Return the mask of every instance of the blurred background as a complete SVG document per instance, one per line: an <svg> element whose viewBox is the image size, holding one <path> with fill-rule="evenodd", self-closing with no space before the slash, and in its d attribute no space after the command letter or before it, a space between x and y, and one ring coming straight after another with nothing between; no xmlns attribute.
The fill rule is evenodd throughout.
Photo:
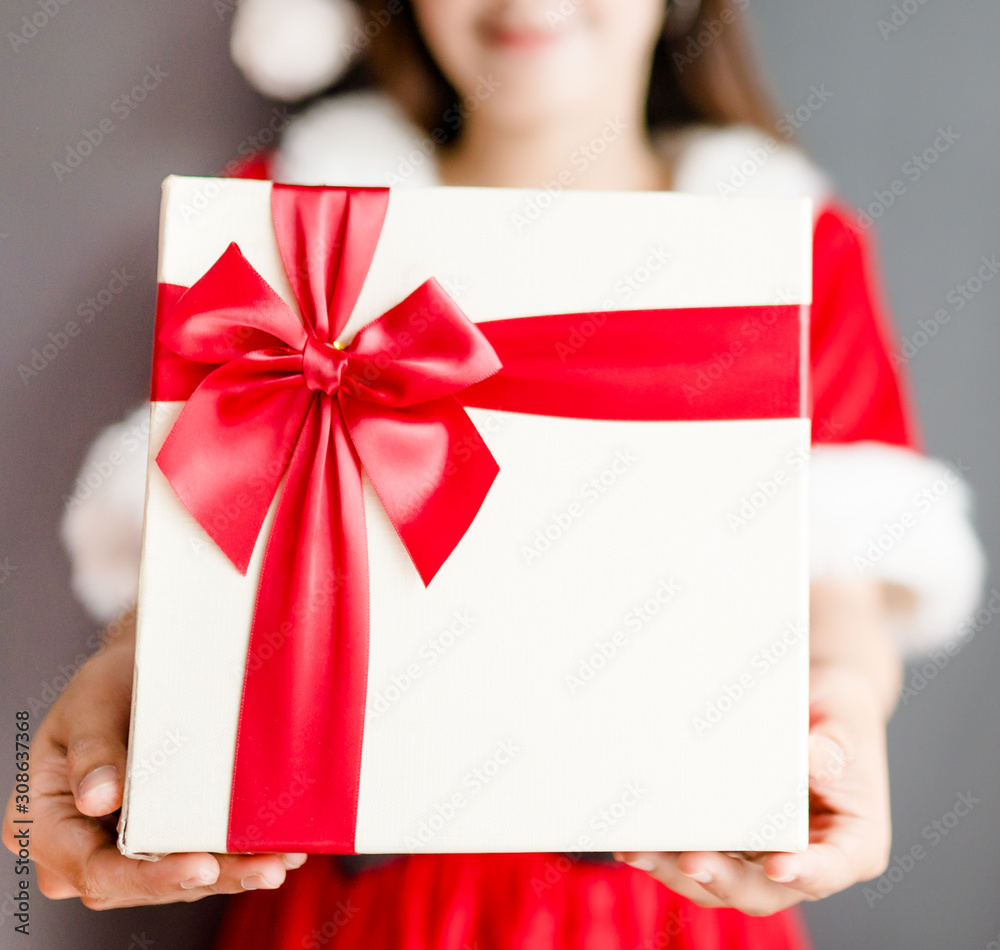
<svg viewBox="0 0 1000 950"><path fill-rule="evenodd" d="M58 539L58 522L86 448L98 431L143 399L147 391L155 280L159 184L169 174L215 175L269 122L274 105L252 93L227 57L233 0L48 2L57 12L25 42L10 40L43 5L36 0L3 0L0 21L0 590L3 661L2 719L13 733L14 710L32 707L36 726L95 630L68 590L68 564ZM978 524L994 565L1000 565L1000 281L969 285L985 259L1000 254L1000 56L1000 5L968 0L843 0L749 0L748 12L781 110L793 113L820 86L830 95L800 126L798 139L830 174L843 198L857 208L883 207L876 226L884 277L915 388L928 452L962 467L978 498ZM994 949L1000 940L1000 648L1000 617L991 617L946 665L908 671L912 690L890 726L895 860L878 888L861 886L806 909L816 948ZM209 947L223 899L186 906L94 913L73 902L33 901L31 944L17 942L9 895L16 889L12 855L0 853L0 945L45 949ZM78 316L81 305L95 312L77 336L54 348L34 376L18 370ZM78 165L59 173L68 146L109 116L113 127ZM905 163L931 145L942 127L955 141L915 182L903 173ZM141 104L118 98L146 75L151 88ZM959 793L981 801L955 823L951 812ZM13 781L12 755L3 755L0 773L4 799ZM883 195L901 177L907 188L886 209ZM925 328L941 308L953 315L931 335ZM921 861L903 859L917 843L925 848ZM1000 588L996 568L988 586Z"/></svg>

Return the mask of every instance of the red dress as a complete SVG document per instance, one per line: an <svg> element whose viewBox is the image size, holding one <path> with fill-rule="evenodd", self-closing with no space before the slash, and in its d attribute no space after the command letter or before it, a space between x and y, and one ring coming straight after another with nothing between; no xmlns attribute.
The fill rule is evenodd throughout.
<svg viewBox="0 0 1000 950"><path fill-rule="evenodd" d="M335 856L313 856L276 891L255 891L232 899L217 942L219 950L484 950L515 948L526 950L724 950L804 950L810 945L797 910L762 918L749 917L733 910L704 909L677 895L639 870L560 854L404 855L350 875ZM813 442L841 443L868 440L915 447L918 440L902 387L890 360L892 333L879 291L867 238L844 208L830 204L817 219L814 243L814 298L811 327ZM262 161L242 169L245 177L267 177L267 166Z"/></svg>

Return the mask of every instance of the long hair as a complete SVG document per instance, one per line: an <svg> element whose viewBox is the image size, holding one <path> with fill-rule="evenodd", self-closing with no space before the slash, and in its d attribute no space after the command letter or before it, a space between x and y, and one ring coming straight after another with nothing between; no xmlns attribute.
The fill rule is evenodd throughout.
<svg viewBox="0 0 1000 950"><path fill-rule="evenodd" d="M650 131L701 122L720 125L739 123L753 125L772 135L778 117L756 61L744 12L750 0L702 0L696 15L681 30L671 29L670 0L664 0L667 8L666 25L655 46L647 95L646 114ZM428 131L442 132L447 142L460 132L460 120L442 122L442 116L461 117L460 97L438 67L419 32L410 0L357 0L367 32L361 34L366 45L365 54L339 87L381 86L399 101L413 121Z"/></svg>

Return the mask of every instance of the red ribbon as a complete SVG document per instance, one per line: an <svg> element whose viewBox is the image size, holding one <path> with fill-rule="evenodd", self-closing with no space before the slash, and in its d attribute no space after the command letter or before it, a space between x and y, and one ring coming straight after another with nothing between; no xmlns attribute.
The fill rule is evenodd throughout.
<svg viewBox="0 0 1000 950"><path fill-rule="evenodd" d="M279 849L308 840L321 850L353 850L367 668L368 574L361 472L364 468L424 582L428 583L468 529L499 469L454 394L499 371L500 363L487 341L434 280L427 281L396 307L362 329L347 348L332 345L350 315L369 267L387 206L386 189L318 189L274 185L271 208L282 258L302 313L301 320L231 244L202 278L178 296L157 334L161 344L184 359L209 365L156 458L181 501L237 568L245 574L268 509L287 474L265 552L251 635L236 754L229 834L230 850L258 848L268 803L283 802ZM458 445L475 446L466 465L449 464ZM414 497L412 472L420 471L422 490ZM288 791L298 771L297 796Z"/></svg>
<svg viewBox="0 0 1000 950"><path fill-rule="evenodd" d="M388 190L273 185L272 214L283 262L302 313L301 320L232 245L191 289L161 284L153 393L155 400L189 399L156 460L187 508L239 569L245 572L268 509L287 475L267 542L251 633L234 768L228 847L232 850L353 852L368 663L368 570L361 472L364 468L424 582L428 583L471 524L499 469L461 405L560 416L640 420L785 418L805 415L804 307L742 307L562 314L472 324L432 279L341 348L331 346L352 312L374 253L388 202Z"/></svg>

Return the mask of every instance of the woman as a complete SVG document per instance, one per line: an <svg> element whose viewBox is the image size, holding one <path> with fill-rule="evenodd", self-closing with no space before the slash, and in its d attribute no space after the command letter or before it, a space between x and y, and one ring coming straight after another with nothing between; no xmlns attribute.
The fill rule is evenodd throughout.
<svg viewBox="0 0 1000 950"><path fill-rule="evenodd" d="M311 184L424 184L685 191L729 195L809 194L816 202L812 347L814 454L811 728L811 845L804 854L630 853L608 860L559 855L474 855L347 859L298 855L171 855L156 863L129 861L118 854L106 820L121 804L133 650L131 624L119 621L107 646L80 671L40 728L33 745L35 856L42 893L100 908L196 899L214 893L257 892L234 901L220 937L220 947L399 947L450 950L493 947L804 947L806 938L792 907L878 875L886 867L890 840L885 728L900 685L900 647L915 649L946 635L974 603L982 568L960 484L884 558L860 567L866 544L915 492L950 473L915 453L916 431L890 357L891 343L864 233L832 198L824 178L782 135L747 56L740 13L747 0L561 0L391 0L363 9L355 31L327 23L327 47L364 54L346 85L378 84L383 92L358 92L319 101L292 122L279 149L241 164L238 174ZM69 515L66 528L80 594L96 608L134 596L135 556L128 532L142 514L120 498L142 475L122 469L104 493ZM277 26L307 2L266 9L256 0L243 0L233 44L248 74L273 81ZM303 72L328 81L334 62L305 63L308 35L292 47L293 93L310 92Z"/></svg>

